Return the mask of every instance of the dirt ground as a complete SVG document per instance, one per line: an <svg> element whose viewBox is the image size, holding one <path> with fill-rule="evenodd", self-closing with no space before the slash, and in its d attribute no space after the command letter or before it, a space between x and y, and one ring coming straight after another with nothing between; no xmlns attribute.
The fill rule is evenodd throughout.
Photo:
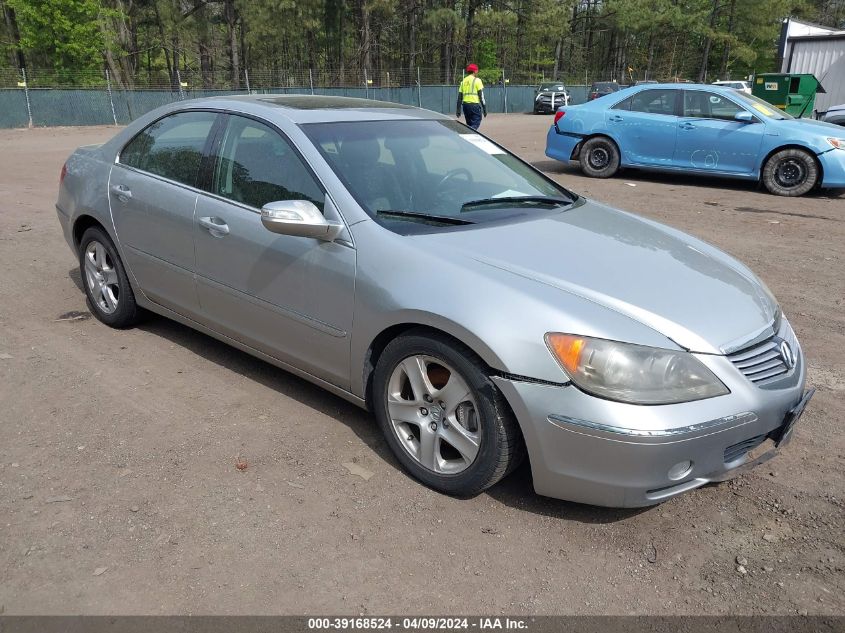
<svg viewBox="0 0 845 633"><path fill-rule="evenodd" d="M798 333L809 362L809 382L819 390L788 448L772 462L732 482L706 487L647 510L625 511L594 508L535 496L526 466L487 493L470 500L456 500L425 489L400 471L369 414L295 377L175 323L157 317L130 331L113 331L88 316L74 257L63 240L54 209L59 171L66 156L78 145L104 141L116 131L111 127L0 130L0 611L9 614L360 614L682 614L845 614L845 483L845 433L845 198L821 194L797 200L769 196L748 183L627 172L609 181L591 180L542 156L549 116L501 115L486 119L481 129L577 192L683 229L718 246L750 265L773 290ZM352 462L374 474L366 481L341 465ZM245 472L234 468L238 455L249 462Z"/></svg>

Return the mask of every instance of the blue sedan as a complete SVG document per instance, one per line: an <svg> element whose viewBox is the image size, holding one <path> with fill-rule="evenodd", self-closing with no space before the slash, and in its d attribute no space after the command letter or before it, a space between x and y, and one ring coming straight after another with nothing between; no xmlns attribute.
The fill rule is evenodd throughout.
<svg viewBox="0 0 845 633"><path fill-rule="evenodd" d="M546 155L560 161L578 160L583 172L590 177L605 178L612 176L622 167L628 167L722 176L762 182L771 193L786 196L800 196L815 188L845 188L845 134L840 126L808 119L796 119L759 98L728 88L695 84L652 84L631 87L584 104L560 108L547 136Z"/></svg>

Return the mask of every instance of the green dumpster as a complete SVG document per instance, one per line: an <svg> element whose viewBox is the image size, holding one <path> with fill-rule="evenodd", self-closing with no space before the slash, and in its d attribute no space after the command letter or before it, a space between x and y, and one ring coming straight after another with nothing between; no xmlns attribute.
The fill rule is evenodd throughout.
<svg viewBox="0 0 845 633"><path fill-rule="evenodd" d="M795 117L812 116L816 93L825 93L824 89L813 74L786 74L768 73L756 75L752 87L752 94L770 103L780 109Z"/></svg>

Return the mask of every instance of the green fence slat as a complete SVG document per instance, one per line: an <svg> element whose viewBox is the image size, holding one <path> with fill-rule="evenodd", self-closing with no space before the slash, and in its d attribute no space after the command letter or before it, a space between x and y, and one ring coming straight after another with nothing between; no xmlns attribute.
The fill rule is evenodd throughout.
<svg viewBox="0 0 845 633"><path fill-rule="evenodd" d="M34 126L74 126L112 124L114 120L107 90L96 89L60 89L38 88L29 90ZM457 85L430 85L419 88L413 86L391 87L366 87L314 88L314 94L374 99L418 106L445 114L454 114L457 92ZM237 91L192 89L181 92L168 89L160 90L113 90L114 114L119 124L126 124L157 107L180 100L201 97L246 94L245 90ZM484 89L489 113L504 112L506 93L508 113L532 112L535 93L535 86L491 84ZM18 89L0 89L0 128L27 127L28 121L24 91ZM310 94L310 87L271 87L252 91L265 94ZM588 86L570 86L571 104L583 103L586 99Z"/></svg>

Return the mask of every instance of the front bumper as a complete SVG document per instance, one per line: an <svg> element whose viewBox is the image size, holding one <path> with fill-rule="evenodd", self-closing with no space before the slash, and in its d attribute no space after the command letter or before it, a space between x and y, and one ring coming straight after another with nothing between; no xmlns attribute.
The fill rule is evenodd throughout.
<svg viewBox="0 0 845 633"><path fill-rule="evenodd" d="M845 187L845 150L837 149L833 149L822 153L817 156L822 167L823 175L822 188L838 188Z"/></svg>
<svg viewBox="0 0 845 633"><path fill-rule="evenodd" d="M796 367L775 384L762 389L750 382L723 356L697 355L731 390L731 394L695 402L657 406L630 405L596 398L571 385L557 386L495 377L495 381L509 402L522 428L529 454L535 490L538 494L587 504L614 507L638 507L652 505L711 482L724 480L738 473L749 462L748 451L778 436L788 412L801 400L805 382L804 360L799 351ZM689 472L678 471L677 464L692 462Z"/></svg>
<svg viewBox="0 0 845 633"><path fill-rule="evenodd" d="M568 106L568 99L559 96L555 98L553 105L551 99L543 99L535 100L534 105L534 112L539 113L552 113L556 112L558 108Z"/></svg>

